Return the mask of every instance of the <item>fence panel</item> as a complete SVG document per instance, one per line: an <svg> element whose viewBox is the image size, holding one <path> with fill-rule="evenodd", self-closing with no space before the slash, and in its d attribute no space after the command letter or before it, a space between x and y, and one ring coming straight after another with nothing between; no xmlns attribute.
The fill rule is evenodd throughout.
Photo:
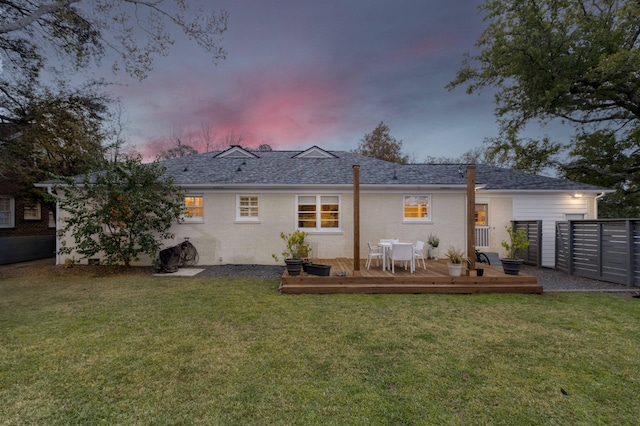
<svg viewBox="0 0 640 426"><path fill-rule="evenodd" d="M556 223L556 268L573 275L631 286L640 286L640 220L612 220L579 220Z"/></svg>
<svg viewBox="0 0 640 426"><path fill-rule="evenodd" d="M540 266L542 259L541 251L542 247L542 221L512 221L512 228L515 232L519 229L524 229L529 241L529 247L523 251L521 250L517 252L517 257L524 259L525 264L536 266Z"/></svg>
<svg viewBox="0 0 640 426"><path fill-rule="evenodd" d="M569 273L569 263L568 259L570 255L569 250L569 222L556 222L556 239L555 264L557 269L564 272Z"/></svg>
<svg viewBox="0 0 640 426"><path fill-rule="evenodd" d="M595 279L600 279L599 252L599 246L598 227L597 223L590 222L582 223L571 221L572 241L572 267L574 275Z"/></svg>
<svg viewBox="0 0 640 426"><path fill-rule="evenodd" d="M636 221L632 221L630 225L630 231L629 233L632 238L630 238L630 245L632 254L631 258L631 262L632 268L630 272L630 281L636 286L640 286L640 220Z"/></svg>
<svg viewBox="0 0 640 426"><path fill-rule="evenodd" d="M627 234L626 224L623 220L619 222L605 222L600 224L601 236L601 279L608 281L614 282L627 283L627 272L631 266L630 261L630 255L628 243L629 237Z"/></svg>

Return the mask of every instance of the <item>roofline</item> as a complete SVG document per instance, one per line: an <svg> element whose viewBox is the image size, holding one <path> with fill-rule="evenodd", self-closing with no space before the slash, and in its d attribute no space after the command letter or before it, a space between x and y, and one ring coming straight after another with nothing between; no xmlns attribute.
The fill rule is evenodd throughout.
<svg viewBox="0 0 640 426"><path fill-rule="evenodd" d="M510 193L517 192L526 191L526 194L539 193L586 193L601 194L612 193L616 190L608 189L584 189L576 188L554 189L526 189L522 188L508 189L487 189L483 189L484 192L501 193Z"/></svg>
<svg viewBox="0 0 640 426"><path fill-rule="evenodd" d="M184 189L247 189L275 189L284 190L288 189L303 190L327 190L343 189L353 190L353 184L299 184L295 185L287 184L222 184L218 185L206 184L187 184L173 183L177 186ZM466 189L466 185L454 184L449 185L445 184L434 185L434 184L425 185L417 184L359 184L360 189L373 190L410 189L414 189L418 188L422 189L441 190Z"/></svg>

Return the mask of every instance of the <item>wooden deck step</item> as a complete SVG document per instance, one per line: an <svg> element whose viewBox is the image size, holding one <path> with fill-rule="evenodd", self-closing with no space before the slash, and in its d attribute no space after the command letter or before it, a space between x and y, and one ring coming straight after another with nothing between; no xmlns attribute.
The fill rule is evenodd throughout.
<svg viewBox="0 0 640 426"><path fill-rule="evenodd" d="M543 287L537 284L537 277L521 274L516 276L504 274L500 268L485 265L485 274L481 277L473 276L449 277L444 261L427 261L427 269L419 268L413 273L396 268L396 274L376 268L365 270L363 261L359 271L353 271L353 262L349 263L348 259L326 259L314 262L332 265L332 275L323 277L303 273L298 276L289 276L285 271L279 288L282 293L289 294L369 293L529 293L538 294L543 292ZM336 271L345 276L336 276Z"/></svg>

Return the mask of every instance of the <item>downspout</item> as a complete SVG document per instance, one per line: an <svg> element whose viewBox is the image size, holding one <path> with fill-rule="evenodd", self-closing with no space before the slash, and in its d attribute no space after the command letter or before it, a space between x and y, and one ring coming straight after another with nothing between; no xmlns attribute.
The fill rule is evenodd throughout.
<svg viewBox="0 0 640 426"><path fill-rule="evenodd" d="M60 265L60 254L59 256L60 242L58 236L58 231L59 207L59 203L58 199L56 195L54 195L51 185L47 186L47 191L50 195L56 199L56 201L55 218L54 216L55 221L56 239L55 237L56 244L56 248L55 252L56 258L56 265Z"/></svg>
<svg viewBox="0 0 640 426"><path fill-rule="evenodd" d="M594 198L594 219L598 219L598 200L605 196L607 194L604 192L602 192Z"/></svg>

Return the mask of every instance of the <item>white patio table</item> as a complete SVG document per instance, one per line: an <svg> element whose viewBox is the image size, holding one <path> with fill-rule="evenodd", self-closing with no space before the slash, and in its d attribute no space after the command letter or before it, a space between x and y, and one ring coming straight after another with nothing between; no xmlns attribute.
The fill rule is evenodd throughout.
<svg viewBox="0 0 640 426"><path fill-rule="evenodd" d="M399 242L397 239L393 238L385 240L381 240L378 244L378 246L382 247L382 270L386 272L387 268L391 269L391 265L387 265L387 254L393 244Z"/></svg>

